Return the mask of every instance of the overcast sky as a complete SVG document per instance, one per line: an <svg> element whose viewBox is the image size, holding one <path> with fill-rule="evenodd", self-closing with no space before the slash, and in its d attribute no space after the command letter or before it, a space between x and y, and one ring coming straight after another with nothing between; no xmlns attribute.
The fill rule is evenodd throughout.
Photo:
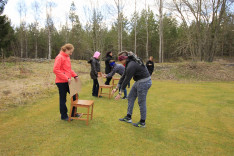
<svg viewBox="0 0 234 156"><path fill-rule="evenodd" d="M79 17L83 26L90 20L90 15L92 8L96 7L102 14L104 18L103 21L109 26L116 20L117 16L117 9L114 0L74 0L76 8L76 13ZM22 18L26 19L26 24L34 22L34 9L32 8L32 4L35 0L13 0L9 0L5 7L4 14L8 16L11 21L13 26L19 26L20 20L19 8L19 4L25 4L26 8L27 8L26 13L26 17L24 12ZM64 25L66 21L66 16L68 16L71 4L73 0L50 0L56 4L53 8L52 13L53 20L56 26L59 30L60 25ZM131 15L134 13L135 5L135 0L122 0L123 5L124 7L123 11L124 15L130 19ZM137 11L139 12L145 8L145 1L155 13L158 13L158 10L155 4L155 0L137 0ZM40 3L40 25L43 26L45 25L46 13L46 3L48 0L36 0L38 3Z"/></svg>

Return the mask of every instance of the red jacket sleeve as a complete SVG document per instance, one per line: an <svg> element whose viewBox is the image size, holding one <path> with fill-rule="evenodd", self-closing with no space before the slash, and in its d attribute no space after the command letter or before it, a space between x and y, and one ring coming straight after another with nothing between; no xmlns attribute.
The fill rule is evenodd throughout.
<svg viewBox="0 0 234 156"><path fill-rule="evenodd" d="M59 77L61 79L68 80L68 77L59 69L61 69L62 59L61 57L57 58L55 60L53 71L57 77Z"/></svg>

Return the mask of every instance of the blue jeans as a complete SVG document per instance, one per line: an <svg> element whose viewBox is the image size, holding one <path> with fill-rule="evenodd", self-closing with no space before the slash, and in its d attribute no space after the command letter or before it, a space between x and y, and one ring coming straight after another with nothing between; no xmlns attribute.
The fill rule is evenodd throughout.
<svg viewBox="0 0 234 156"><path fill-rule="evenodd" d="M139 81L141 80L135 82L132 87L128 96L128 107L127 114L132 115L132 112L134 107L134 103L137 97L138 97L138 102L140 109L141 116L141 120L146 120L146 115L147 111L146 104L146 99L148 91L152 84L152 83L151 79L146 79L148 80L141 82L143 81Z"/></svg>

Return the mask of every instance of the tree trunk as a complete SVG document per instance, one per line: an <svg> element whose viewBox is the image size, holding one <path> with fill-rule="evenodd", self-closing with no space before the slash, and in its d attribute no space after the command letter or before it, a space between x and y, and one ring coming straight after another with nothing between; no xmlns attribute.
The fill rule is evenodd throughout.
<svg viewBox="0 0 234 156"><path fill-rule="evenodd" d="M137 21L136 17L137 19L136 14L136 0L135 1L135 15L134 19L135 17L134 22L134 32L135 30L134 35L134 40L135 38L134 42L135 40L134 49L135 54L137 54L136 49L137 51L136 45L137 47L136 34L137 36L136 30L136 26L137 22L135 21Z"/></svg>
<svg viewBox="0 0 234 156"><path fill-rule="evenodd" d="M21 30L20 34L21 38L20 36L20 46L21 58L23 58L23 34L22 30L23 32L22 27L21 25L20 32Z"/></svg>
<svg viewBox="0 0 234 156"><path fill-rule="evenodd" d="M27 32L25 32L25 48L26 58L28 58L28 45ZM27 31L27 30L26 29L26 31Z"/></svg>
<svg viewBox="0 0 234 156"><path fill-rule="evenodd" d="M35 49L35 59L38 58L38 39L36 35Z"/></svg>
<svg viewBox="0 0 234 156"><path fill-rule="evenodd" d="M146 15L146 19L145 17L146 21L145 20L146 24L146 60L149 56L148 47L148 44L149 40L148 42L149 38L148 25L148 12L146 6L146 0L145 1L145 7Z"/></svg>
<svg viewBox="0 0 234 156"><path fill-rule="evenodd" d="M51 58L51 32L49 27L48 29L48 51L49 49L48 57L49 61Z"/></svg>
<svg viewBox="0 0 234 156"><path fill-rule="evenodd" d="M163 8L163 4L162 0L160 0L160 4L159 11L160 17L159 32L159 41L160 39L159 48L159 63L163 63L164 60L163 55L164 55L163 52L163 16L162 12Z"/></svg>

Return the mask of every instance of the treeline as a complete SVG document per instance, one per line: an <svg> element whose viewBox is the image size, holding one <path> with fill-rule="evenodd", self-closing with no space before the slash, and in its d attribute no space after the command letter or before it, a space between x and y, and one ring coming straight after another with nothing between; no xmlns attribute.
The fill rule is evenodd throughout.
<svg viewBox="0 0 234 156"><path fill-rule="evenodd" d="M10 20L5 16L1 15L0 20L1 33L0 35L1 41L0 45L2 58L12 56L24 58L44 58L53 59L58 53L62 45L66 43L71 43L76 47L72 57L74 59L81 59L86 60L90 58L94 51L100 51L103 58L106 51L112 51L116 57L118 52L123 50L132 51L145 60L149 56L153 56L157 63L159 56L159 19L149 7L141 12L135 12L130 20L125 17L120 10L116 22L109 28L104 24L103 15L98 9L93 8L92 13L92 17L86 25L82 25L79 19L79 16L75 14L76 7L73 1L70 8L69 17L66 23L59 30L55 28L53 18L48 10L46 24L41 29L37 20L33 23L27 24L22 20L20 26L13 29L10 24ZM171 7L171 13L164 14L162 19L163 31L163 56L164 62L180 59L190 59L196 61L203 61L212 62L215 56L234 56L233 41L234 31L233 12L231 11L232 1L213 1L213 5L207 4L208 1L196 1L191 2L183 0L179 1L173 0L173 4ZM50 3L47 7L49 10L53 9ZM71 22L71 27L68 27L68 22Z"/></svg>

